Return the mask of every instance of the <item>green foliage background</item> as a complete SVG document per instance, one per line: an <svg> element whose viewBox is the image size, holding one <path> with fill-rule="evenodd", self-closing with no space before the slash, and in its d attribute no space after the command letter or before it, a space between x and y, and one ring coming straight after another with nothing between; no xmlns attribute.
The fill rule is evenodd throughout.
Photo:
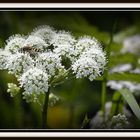
<svg viewBox="0 0 140 140"><path fill-rule="evenodd" d="M122 40L128 35L139 33L140 29L140 12L126 11L0 11L0 47L4 47L5 41L8 37L14 34L27 34L32 31L32 29L40 25L49 25L59 30L63 30L70 31L77 37L83 35L88 35L96 37L102 44L104 48L106 47L109 42L110 36L115 20L118 19L117 29L116 29L114 37L118 38ZM48 123L50 128L80 128L86 113L88 116L88 118L92 118L101 107L101 82L102 81L98 80L91 82L87 79L81 79L75 80L68 81L61 85L56 87L51 91L63 99L53 107L49 108L48 112ZM5 71L0 71L0 129L5 128L41 128L41 110L39 106L35 104L28 104L22 99L22 95L20 94L13 98L11 98L9 93L7 93L7 83L12 82L17 83L16 79ZM130 54L124 55L117 54L122 46L122 43L113 43L111 47L116 54L110 61L109 68L113 67L115 65L124 63L129 62L135 65L136 61L135 55ZM135 81L140 83L140 78L136 75L131 75L128 73L122 74L124 75L119 74L113 75L109 75L108 79L119 80L127 79L130 81ZM108 88L107 91L107 100L111 100L113 95L113 91Z"/></svg>

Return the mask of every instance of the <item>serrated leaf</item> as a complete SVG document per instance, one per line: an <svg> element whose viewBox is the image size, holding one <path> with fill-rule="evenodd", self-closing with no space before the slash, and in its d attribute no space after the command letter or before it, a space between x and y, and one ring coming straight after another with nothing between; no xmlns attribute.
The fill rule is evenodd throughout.
<svg viewBox="0 0 140 140"><path fill-rule="evenodd" d="M132 110L133 112L140 121L140 108L135 98L131 92L127 89L122 89L118 91L122 94L122 95Z"/></svg>
<svg viewBox="0 0 140 140"><path fill-rule="evenodd" d="M122 81L128 81L133 82L140 83L140 74L131 73L127 72L123 73L115 73L108 75L107 80L111 80Z"/></svg>

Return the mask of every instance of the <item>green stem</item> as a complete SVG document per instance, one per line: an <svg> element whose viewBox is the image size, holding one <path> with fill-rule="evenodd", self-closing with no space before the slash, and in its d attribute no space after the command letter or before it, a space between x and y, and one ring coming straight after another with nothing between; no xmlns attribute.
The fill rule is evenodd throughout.
<svg viewBox="0 0 140 140"><path fill-rule="evenodd" d="M70 108L69 113L69 119L68 128L71 129L73 128L73 124L74 114L74 108L73 104L71 104L69 110Z"/></svg>
<svg viewBox="0 0 140 140"><path fill-rule="evenodd" d="M48 106L49 96L50 92L50 88L49 88L47 93L45 94L45 98L42 112L42 128L47 128L48 127L47 120L47 116Z"/></svg>
<svg viewBox="0 0 140 140"><path fill-rule="evenodd" d="M105 108L106 98L107 91L106 93L106 85L108 74L108 69L106 69L103 76L102 87L101 103L101 109L103 113L103 119L105 122L105 116L106 112ZM110 54L111 50L111 46L113 41L113 37L117 24L117 18L115 22L113 25L112 31L110 35L110 40L108 45L106 49L108 59L107 68L109 67Z"/></svg>
<svg viewBox="0 0 140 140"><path fill-rule="evenodd" d="M103 118L105 121L105 116L106 110L105 110L106 96L106 81L104 79L102 82L102 95L101 99L102 109L101 107L103 114Z"/></svg>

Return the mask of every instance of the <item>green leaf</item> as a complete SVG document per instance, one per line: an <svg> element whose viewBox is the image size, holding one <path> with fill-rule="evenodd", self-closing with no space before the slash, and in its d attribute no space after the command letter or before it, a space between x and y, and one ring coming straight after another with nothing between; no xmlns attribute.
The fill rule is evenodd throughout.
<svg viewBox="0 0 140 140"><path fill-rule="evenodd" d="M85 126L89 123L90 119L88 119L87 114L86 114L82 124L82 127L80 128L85 128Z"/></svg>
<svg viewBox="0 0 140 140"><path fill-rule="evenodd" d="M4 46L4 42L0 37L0 48L3 48Z"/></svg>
<svg viewBox="0 0 140 140"><path fill-rule="evenodd" d="M110 113L110 116L113 117L115 115L120 114L118 113L122 112L123 106L122 101L122 97L120 93L121 92L116 91L113 96L112 105Z"/></svg>
<svg viewBox="0 0 140 140"><path fill-rule="evenodd" d="M95 80L98 81L102 81L103 80L103 76L98 76L98 78L97 76Z"/></svg>
<svg viewBox="0 0 140 140"><path fill-rule="evenodd" d="M135 98L131 92L127 89L121 89L123 90L119 90L119 91L122 95L132 110L133 112L140 121L140 108Z"/></svg>
<svg viewBox="0 0 140 140"><path fill-rule="evenodd" d="M120 53L120 51L123 47L123 44L122 43L118 43L112 42L111 47L111 51L115 53L116 55L116 53Z"/></svg>
<svg viewBox="0 0 140 140"><path fill-rule="evenodd" d="M110 67L121 64L132 63L130 64L136 65L137 63L137 56L133 54L127 53L128 54L124 54L112 55L114 56L110 57L109 66Z"/></svg>
<svg viewBox="0 0 140 140"><path fill-rule="evenodd" d="M120 80L124 81L128 81L138 83L140 83L140 74L131 73L127 72L123 73L115 73L108 75L107 80L111 80L122 81Z"/></svg>

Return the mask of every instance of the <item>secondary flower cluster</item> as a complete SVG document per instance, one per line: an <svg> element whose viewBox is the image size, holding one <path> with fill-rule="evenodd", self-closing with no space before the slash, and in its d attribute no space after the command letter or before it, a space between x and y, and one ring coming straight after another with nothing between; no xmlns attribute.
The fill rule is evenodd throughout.
<svg viewBox="0 0 140 140"><path fill-rule="evenodd" d="M112 102L106 102L105 107L105 118L103 118L103 113L102 111L98 111L96 114L91 120L89 124L91 129L126 129L131 128L133 127L131 123L129 122L132 117L132 115L130 111L124 107L123 106L122 112L123 110L123 114L118 114L114 116L112 116L111 118L110 113L112 106Z"/></svg>
<svg viewBox="0 0 140 140"><path fill-rule="evenodd" d="M140 50L140 35L138 34L139 35L135 35L125 38L123 42L123 46L124 46L121 50L122 53L131 53L139 56Z"/></svg>
<svg viewBox="0 0 140 140"><path fill-rule="evenodd" d="M81 37L77 39L70 33L65 31L55 31L52 27L45 25L46 26L39 27L33 30L30 34L26 36L18 34L10 37L6 42L5 48L0 50L0 69L5 69L16 76L19 82L20 86L25 89L24 94L26 98L30 95L34 95L34 101L40 93L44 93L45 94L48 90L49 86L56 81L58 77L59 81L65 77L61 78L62 75L67 77L70 72L78 78L87 77L92 81L103 72L104 68L106 64L106 54L104 53L100 43L94 38L87 36ZM67 61L68 60L69 64L67 67Z"/></svg>
<svg viewBox="0 0 140 140"><path fill-rule="evenodd" d="M139 93L140 89L140 83L136 82L129 81L125 80L121 80L115 81L116 80L111 80L107 82L107 87L108 85L111 89L115 90L119 90L125 88L129 89L130 91L135 93ZM126 72L132 74L138 74L136 75L140 74L140 67L139 58L137 63L138 67L134 68L133 69L133 65L129 63L118 65L110 69L109 73L111 74L116 73L122 73Z"/></svg>

